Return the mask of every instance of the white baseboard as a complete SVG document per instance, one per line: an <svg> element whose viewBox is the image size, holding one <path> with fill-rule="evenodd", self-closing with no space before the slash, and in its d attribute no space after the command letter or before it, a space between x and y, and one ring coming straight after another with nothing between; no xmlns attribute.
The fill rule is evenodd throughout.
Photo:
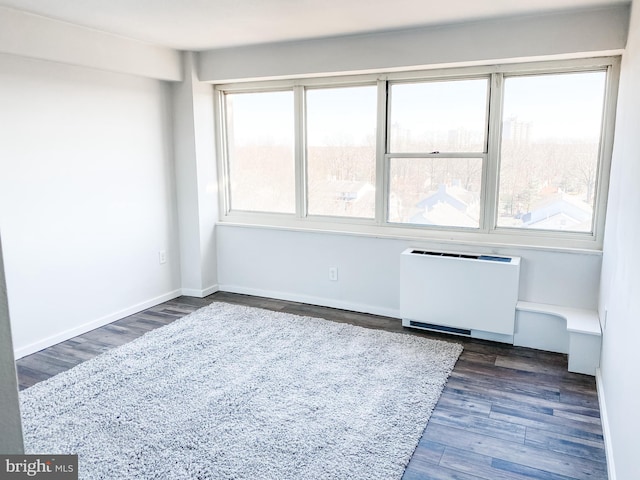
<svg viewBox="0 0 640 480"><path fill-rule="evenodd" d="M257 289L232 285L220 284L219 291L257 296L277 299L327 307L357 312L377 315L400 319L400 314L399 310L373 306L367 304L363 304L307 295L303 295L286 292Z"/></svg>
<svg viewBox="0 0 640 480"><path fill-rule="evenodd" d="M605 448L608 472L608 480L616 480L616 473L613 454L608 416L605 398L603 381L600 368L596 368L596 383L599 405Z"/></svg>
<svg viewBox="0 0 640 480"><path fill-rule="evenodd" d="M72 338L113 322L151 307L178 297L182 294L181 290L175 290L162 295L137 304L94 320L63 331L19 348L15 348L15 358L18 359Z"/></svg>
<svg viewBox="0 0 640 480"><path fill-rule="evenodd" d="M203 298L219 291L219 286L216 284L202 290L195 289L183 288L181 290L182 295L192 297Z"/></svg>

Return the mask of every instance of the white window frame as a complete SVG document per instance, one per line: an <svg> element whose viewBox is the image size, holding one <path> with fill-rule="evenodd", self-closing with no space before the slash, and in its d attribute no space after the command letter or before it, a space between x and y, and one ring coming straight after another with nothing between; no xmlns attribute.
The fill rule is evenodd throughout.
<svg viewBox="0 0 640 480"><path fill-rule="evenodd" d="M214 107L216 115L216 129L220 206L219 223L329 232L392 238L497 246L507 245L566 250L601 250L602 246L613 143L614 124L620 65L620 56L537 62L358 75L222 84L214 86ZM502 110L504 77L509 76L598 71L607 72L602 127L594 205L592 232L573 232L497 227L497 222ZM389 111L388 85L398 82L463 79L489 77L488 118L482 172L480 228L429 226L392 223L388 222L389 170L390 158L413 157L425 158L425 154L392 154L388 152L389 134L387 130ZM305 119L305 87L313 88L368 85L377 85L376 198L375 219L307 215ZM225 109L224 94L229 93L293 90L294 95L296 214L237 211L230 209L230 187L225 125ZM461 155L444 152L430 156L445 158Z"/></svg>
<svg viewBox="0 0 640 480"><path fill-rule="evenodd" d="M303 195L304 204L301 206L302 212L306 212L306 215L299 215L316 222L331 222L336 220L341 223L369 224L373 223L378 224L380 223L377 217L378 211L378 194L379 190L378 179L378 161L379 153L377 150L380 144L378 134L376 140L376 201L374 217L370 218L341 216L333 216L314 214L308 213L308 195L306 189L307 174L306 170L307 162L307 148L306 141L302 149L301 155L304 170L303 181L303 188L305 188ZM356 79L347 79L343 82L333 83L323 83L319 85L306 83L301 94L301 102L303 106L305 114L301 111L302 119L301 126L303 130L302 135L306 135L306 94L307 86L309 90L328 88L352 87L373 86L377 88L379 97L380 82L376 79L372 77L368 81L364 81L361 77ZM380 127L378 117L376 120L376 133ZM377 106L377 117L379 116L379 106Z"/></svg>
<svg viewBox="0 0 640 480"><path fill-rule="evenodd" d="M384 221L384 225L391 225L403 228L420 229L426 228L436 230L489 233L490 229L486 225L486 207L487 201L485 189L488 166L489 134L487 130L484 135L483 150L479 152L419 152L415 153L399 152L394 153L390 152L391 132L387 130L385 138L385 151L384 156L386 181L384 194L386 200L390 194L390 166L392 158L441 158L445 159L454 158L481 158L482 164L480 202L481 206L479 224L479 228L465 227L429 225L430 226ZM439 77L420 79L400 79L389 80L386 85L391 86L398 84L417 83L427 80L444 81L484 79L488 82L485 126L491 125L491 115L492 75L485 73L473 75L464 75L443 78ZM392 113L389 109L392 95L388 91L387 96L386 126L390 125ZM389 218L388 206L389 202L384 201L384 220Z"/></svg>

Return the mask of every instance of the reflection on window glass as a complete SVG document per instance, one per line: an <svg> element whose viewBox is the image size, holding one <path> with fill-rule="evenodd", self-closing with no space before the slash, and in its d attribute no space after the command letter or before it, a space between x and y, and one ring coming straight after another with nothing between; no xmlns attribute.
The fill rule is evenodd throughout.
<svg viewBox="0 0 640 480"><path fill-rule="evenodd" d="M584 232L592 232L594 202L597 177L606 72L579 73L513 77L505 79L499 191L498 226L505 227Z"/></svg>
<svg viewBox="0 0 640 480"><path fill-rule="evenodd" d="M482 158L392 158L390 165L390 193L388 201L388 222L424 225L479 228L480 206L480 195L482 172Z"/></svg>
<svg viewBox="0 0 640 480"><path fill-rule="evenodd" d="M308 209L309 215L322 215L373 218L375 213L376 111L376 86L363 86L361 87L310 89L306 91Z"/></svg>
<svg viewBox="0 0 640 480"><path fill-rule="evenodd" d="M231 210L239 210L284 213L295 213L294 121L293 112L293 91L226 94L227 141L229 165Z"/></svg>
<svg viewBox="0 0 640 480"><path fill-rule="evenodd" d="M390 120L390 152L396 153L467 152L484 152L487 114L488 79L473 79L471 80L439 81L395 84L391 85Z"/></svg>

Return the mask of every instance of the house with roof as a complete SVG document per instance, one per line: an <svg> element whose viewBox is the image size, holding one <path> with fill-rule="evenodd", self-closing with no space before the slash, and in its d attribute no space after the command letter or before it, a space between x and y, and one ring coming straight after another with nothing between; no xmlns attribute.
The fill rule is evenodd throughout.
<svg viewBox="0 0 640 480"><path fill-rule="evenodd" d="M556 194L545 198L536 204L532 210L522 216L523 226L530 228L550 230L590 231L591 227L592 211L592 206L573 195L570 195L559 189Z"/></svg>
<svg viewBox="0 0 640 480"><path fill-rule="evenodd" d="M410 223L424 225L452 225L466 227L477 227L479 215L479 200L477 195L457 185L452 186L444 184L440 184L437 190L432 192L426 197L416 204L417 212L410 219Z"/></svg>

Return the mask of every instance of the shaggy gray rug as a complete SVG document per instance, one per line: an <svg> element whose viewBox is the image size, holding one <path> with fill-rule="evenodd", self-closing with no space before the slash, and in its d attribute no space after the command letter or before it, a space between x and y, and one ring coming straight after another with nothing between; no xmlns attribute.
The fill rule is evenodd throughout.
<svg viewBox="0 0 640 480"><path fill-rule="evenodd" d="M400 479L461 350L461 345L408 335L383 332L319 319L216 303L21 392L26 453L78 453L81 479Z"/></svg>

